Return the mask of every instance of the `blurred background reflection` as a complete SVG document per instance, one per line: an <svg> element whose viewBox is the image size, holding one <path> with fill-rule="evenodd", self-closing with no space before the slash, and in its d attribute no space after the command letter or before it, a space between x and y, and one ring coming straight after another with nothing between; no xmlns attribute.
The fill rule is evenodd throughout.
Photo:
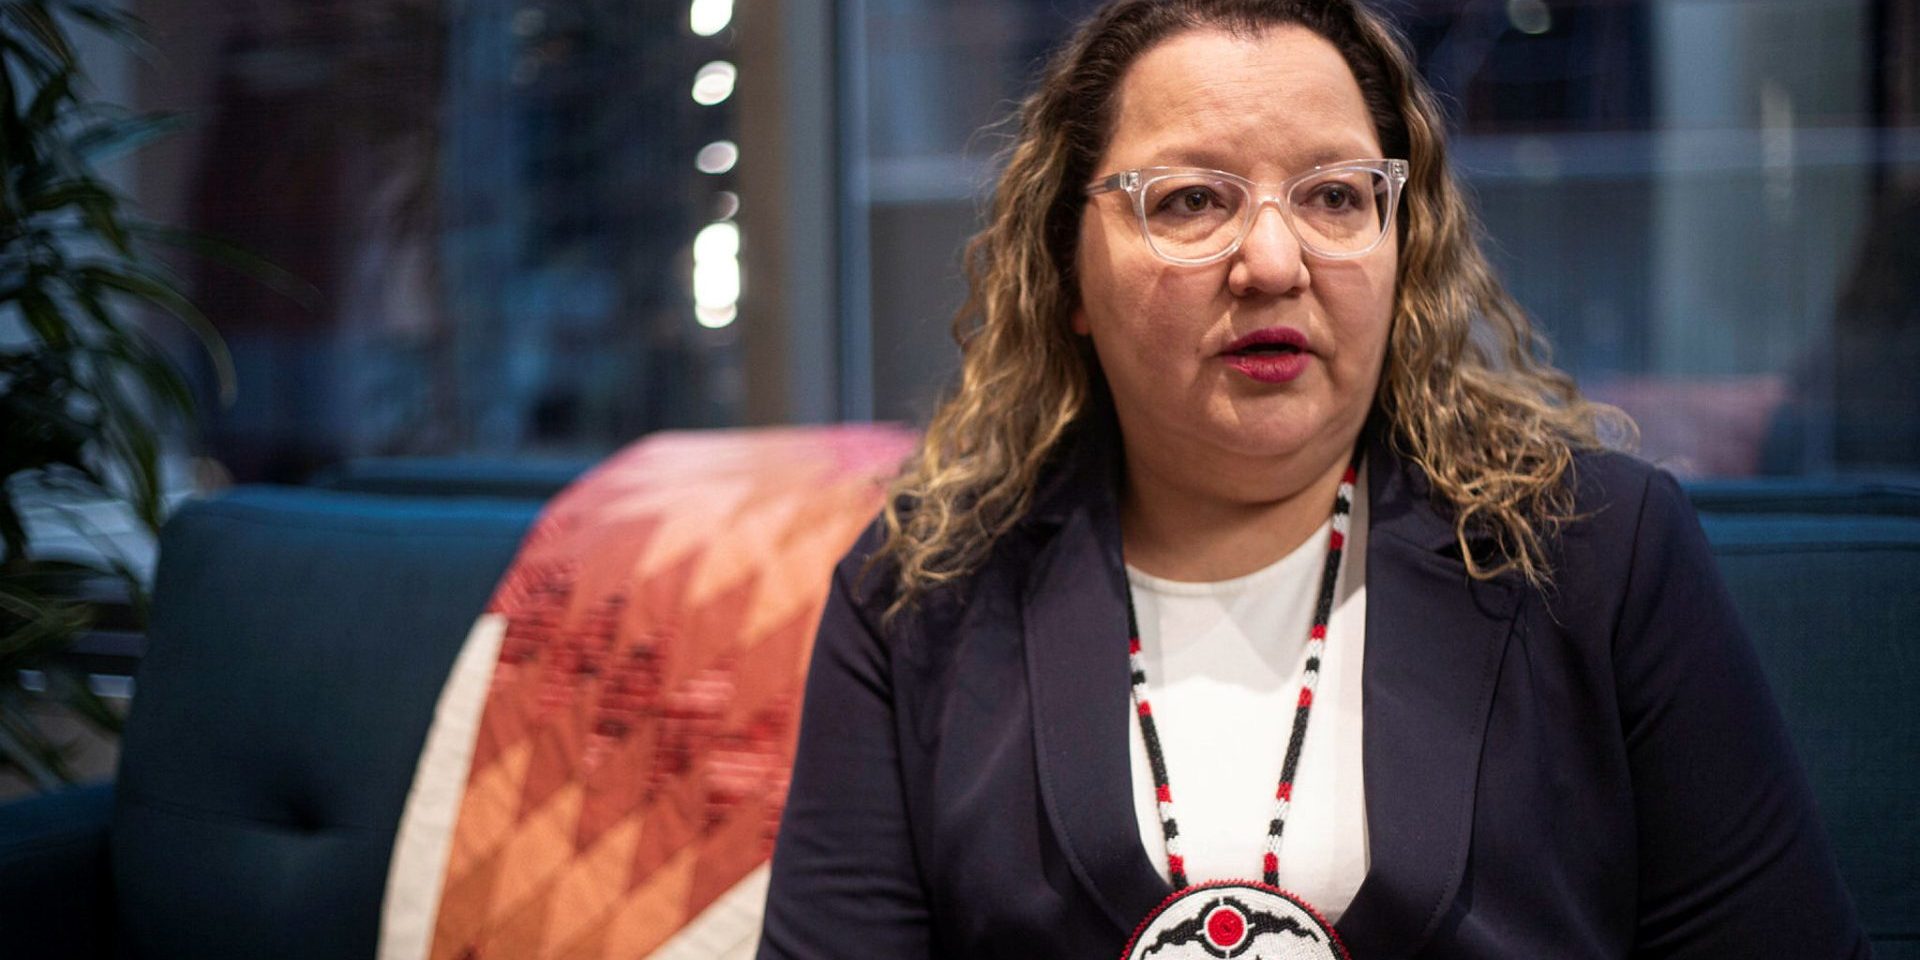
<svg viewBox="0 0 1920 960"><path fill-rule="evenodd" d="M728 0L393 0L209 2L136 3L153 28L157 55L97 75L137 107L183 111L192 124L132 161L134 192L147 212L251 247L315 288L307 305L204 264L193 268L197 295L228 337L239 367L239 401L208 416L206 450L237 480L297 480L344 458L381 454L592 455L656 428L924 416L956 359L946 327L964 292L957 259L993 176L1007 116L1048 49L1091 4L1082 0L772 0L736 10ZM1920 467L1920 406L1908 381L1920 357L1920 2L1913 0L1421 0L1388 4L1453 114L1459 167L1479 200L1497 264L1584 387L1641 419L1645 453L1685 475L1899 471Z"/></svg>

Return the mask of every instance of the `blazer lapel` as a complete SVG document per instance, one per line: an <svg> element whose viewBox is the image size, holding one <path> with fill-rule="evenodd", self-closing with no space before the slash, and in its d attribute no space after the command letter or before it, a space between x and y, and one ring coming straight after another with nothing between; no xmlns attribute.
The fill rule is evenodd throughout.
<svg viewBox="0 0 1920 960"><path fill-rule="evenodd" d="M1123 563L1110 479L1094 471L1081 472L1075 504L1055 515L1040 511L1057 529L1035 558L1023 603L1023 634L1033 706L1038 777L1045 810L1076 876L1121 931L1130 931L1172 891L1154 870L1140 842L1134 810L1128 735L1130 682L1125 646L1127 628Z"/></svg>
<svg viewBox="0 0 1920 960"><path fill-rule="evenodd" d="M1482 744L1495 681L1522 592L1514 577L1474 581L1457 553L1452 525L1430 505L1424 477L1377 442L1370 451L1366 653L1363 669L1363 761L1371 863L1368 874L1337 927L1355 956L1375 960L1412 956L1432 936L1456 895L1468 854Z"/></svg>

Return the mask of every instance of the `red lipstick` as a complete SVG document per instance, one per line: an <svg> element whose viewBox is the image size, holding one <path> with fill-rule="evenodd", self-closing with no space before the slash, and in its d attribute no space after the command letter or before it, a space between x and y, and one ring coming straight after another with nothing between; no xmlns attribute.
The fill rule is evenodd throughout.
<svg viewBox="0 0 1920 960"><path fill-rule="evenodd" d="M1219 356L1227 365L1256 381L1266 383L1280 383L1293 380L1306 371L1309 358L1307 338L1300 331L1287 327L1271 327L1252 332L1230 343Z"/></svg>

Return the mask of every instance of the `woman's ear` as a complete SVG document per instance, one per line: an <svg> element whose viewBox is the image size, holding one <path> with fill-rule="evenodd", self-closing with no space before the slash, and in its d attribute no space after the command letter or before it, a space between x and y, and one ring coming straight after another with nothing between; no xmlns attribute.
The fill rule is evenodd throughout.
<svg viewBox="0 0 1920 960"><path fill-rule="evenodd" d="M1071 328L1073 332L1082 336L1090 335L1090 327L1084 306L1076 306L1070 317Z"/></svg>

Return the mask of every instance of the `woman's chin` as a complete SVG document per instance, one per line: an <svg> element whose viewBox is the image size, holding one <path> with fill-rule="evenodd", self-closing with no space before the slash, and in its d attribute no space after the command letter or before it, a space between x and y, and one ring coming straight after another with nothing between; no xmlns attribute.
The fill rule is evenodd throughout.
<svg viewBox="0 0 1920 960"><path fill-rule="evenodd" d="M1261 462L1286 461L1305 456L1313 459L1344 458L1357 437L1364 418L1347 416L1312 398L1295 395L1266 397L1252 402L1235 403L1228 416L1216 419L1209 427L1214 447Z"/></svg>

